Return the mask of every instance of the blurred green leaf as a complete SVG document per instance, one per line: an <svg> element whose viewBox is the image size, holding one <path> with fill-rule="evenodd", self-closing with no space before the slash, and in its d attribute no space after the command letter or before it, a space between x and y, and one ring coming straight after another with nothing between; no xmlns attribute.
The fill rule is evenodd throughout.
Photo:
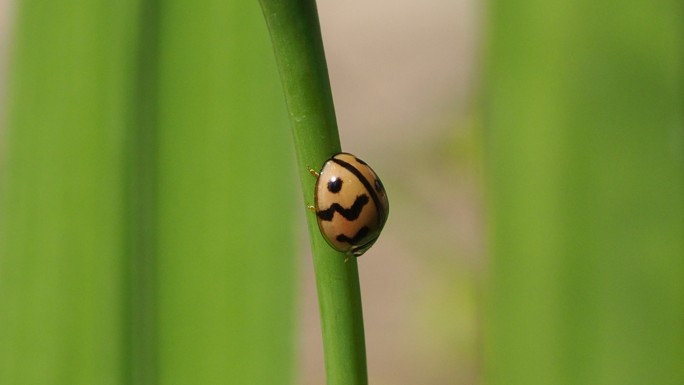
<svg viewBox="0 0 684 385"><path fill-rule="evenodd" d="M126 25L135 18L135 2L77 2L43 3L26 1L19 4L11 86L9 120L3 167L0 250L0 384L118 384L124 380L125 265L123 257L125 233L124 151L127 131L130 81L133 70L131 51L135 30Z"/></svg>
<svg viewBox="0 0 684 385"><path fill-rule="evenodd" d="M267 33L258 3L154 1L112 3L20 2L12 70L8 131L3 160L0 241L0 384L167 384L182 383L287 384L293 380L295 261L293 251L293 159L282 94Z"/></svg>
<svg viewBox="0 0 684 385"><path fill-rule="evenodd" d="M495 1L491 11L491 49L488 85L488 142L493 253L487 346L490 384L681 384L684 380L684 329L684 198L684 10L678 1L593 2L585 1L560 5L538 1L515 2Z"/></svg>
<svg viewBox="0 0 684 385"><path fill-rule="evenodd" d="M294 208L294 162L284 103L266 27L257 2L190 2L171 0L163 5L160 21L159 78L158 220L159 224L159 379L162 384L286 384L294 379L293 341L294 321L293 307L295 262L292 250L294 234L292 215Z"/></svg>

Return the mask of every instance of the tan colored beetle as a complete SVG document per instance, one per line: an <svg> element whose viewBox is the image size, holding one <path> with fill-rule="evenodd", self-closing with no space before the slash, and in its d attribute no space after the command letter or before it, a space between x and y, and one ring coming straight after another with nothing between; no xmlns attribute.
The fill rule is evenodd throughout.
<svg viewBox="0 0 684 385"><path fill-rule="evenodd" d="M389 209L387 194L382 183L374 171L363 161L351 154L345 153L338 153L324 163L319 173L309 170L317 179L315 190L315 211L320 231L326 240L333 248L350 256L359 257L364 253L375 243L387 220Z"/></svg>

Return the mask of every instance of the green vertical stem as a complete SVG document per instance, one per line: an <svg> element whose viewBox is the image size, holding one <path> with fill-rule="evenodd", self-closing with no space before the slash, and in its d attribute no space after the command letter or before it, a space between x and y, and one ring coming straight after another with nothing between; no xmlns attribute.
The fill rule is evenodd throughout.
<svg viewBox="0 0 684 385"><path fill-rule="evenodd" d="M314 179L306 169L320 167L327 158L341 150L315 0L261 0L262 10L269 28L288 107L305 204L313 204ZM367 384L367 375L363 325L357 263L355 259L344 262L344 255L331 249L318 230L315 215L307 211L308 226L311 239L322 327L327 379L328 385L347 384Z"/></svg>

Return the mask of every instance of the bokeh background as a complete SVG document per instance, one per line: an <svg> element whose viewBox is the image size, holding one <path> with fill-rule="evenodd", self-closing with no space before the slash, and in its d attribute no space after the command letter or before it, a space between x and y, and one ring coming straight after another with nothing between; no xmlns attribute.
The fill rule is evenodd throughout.
<svg viewBox="0 0 684 385"><path fill-rule="evenodd" d="M343 149L369 162L382 178L391 199L390 219L377 245L359 260L370 384L684 384L684 17L684 8L678 1L636 2L582 1L561 5L528 1L327 2L318 4ZM315 287L287 117L267 32L257 2L175 0L54 3L0 0L0 194L0 384L288 384L322 384L325 378Z"/></svg>
<svg viewBox="0 0 684 385"><path fill-rule="evenodd" d="M481 279L485 269L484 216L482 177L482 134L477 115L482 58L483 4L477 1L439 1L428 4L408 1L367 3L319 1L320 16L343 149L371 163L391 191L391 215L380 241L369 254L359 261L370 378L372 384L420 384L478 383L481 362ZM311 342L303 345L304 383L323 383L323 366L319 324L311 264L306 262L306 303L303 335Z"/></svg>

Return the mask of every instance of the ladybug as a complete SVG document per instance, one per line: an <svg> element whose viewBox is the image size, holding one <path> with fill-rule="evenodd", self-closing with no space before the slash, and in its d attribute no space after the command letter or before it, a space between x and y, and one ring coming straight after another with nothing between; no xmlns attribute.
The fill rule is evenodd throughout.
<svg viewBox="0 0 684 385"><path fill-rule="evenodd" d="M382 182L368 164L350 153L338 153L324 163L319 173L309 170L317 179L314 196L315 204L312 208L316 215L319 228L323 236L331 247L350 256L359 257L369 249L376 241L387 220L389 208L388 198Z"/></svg>

